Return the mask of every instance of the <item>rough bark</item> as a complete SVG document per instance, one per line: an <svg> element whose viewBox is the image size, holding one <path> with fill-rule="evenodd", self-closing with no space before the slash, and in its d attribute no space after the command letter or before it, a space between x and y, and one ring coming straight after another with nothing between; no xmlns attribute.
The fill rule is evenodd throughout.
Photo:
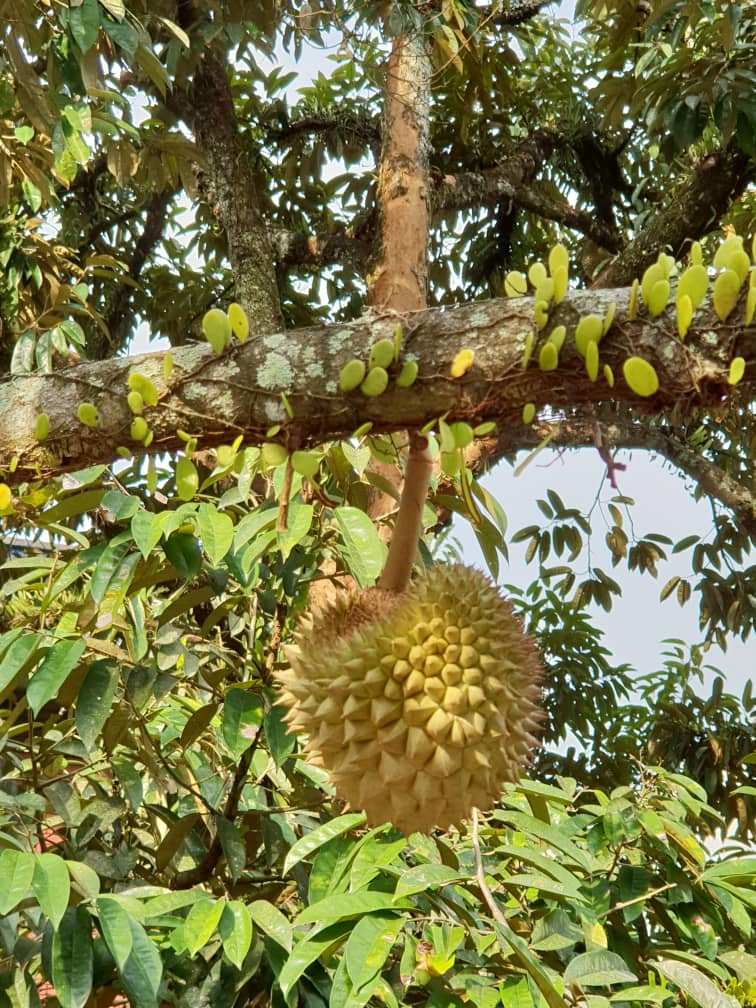
<svg viewBox="0 0 756 1008"><path fill-rule="evenodd" d="M262 441L271 424L283 424L282 438L292 446L348 435L367 420L378 430L418 429L438 416L475 422L496 417L503 427L519 425L522 406L528 402L557 408L614 401L633 401L640 412L659 413L670 408L722 403L734 392L727 380L729 361L738 354L749 363L737 394L753 394L756 384L756 323L744 328L741 304L724 324L717 321L708 302L699 310L684 345L677 337L673 312L629 322L625 314L629 291L623 289L573 292L553 313L548 328L564 323L569 333L557 370L544 372L534 363L522 369L524 338L532 328L532 298L471 303L454 309L434 309L399 317L405 328L405 350L419 362L419 378L410 390L397 389L392 382L386 394L370 399L357 392L344 395L337 390L340 368L353 357L365 359L374 340L392 335L398 316L371 314L352 323L273 333L232 348L216 358L205 344L174 349L172 378L163 379L162 353L83 364L49 374L22 375L0 385L0 463L6 481L17 484L112 460L118 444L143 449L129 441L130 414L126 400L128 372L138 371L153 379L160 392L159 404L145 414L155 436L149 451L167 451L182 447L176 428L198 434L201 449L231 441L240 433L251 443ZM611 390L602 378L591 383L571 338L578 318L591 312L603 315L612 301L617 307L616 322L601 344L601 361L612 366L617 381ZM655 366L661 389L652 399L637 399L622 379L622 361L637 353ZM475 365L461 380L449 377L450 364L461 347L475 350ZM99 429L91 430L77 421L76 408L81 400L93 401L101 415ZM50 416L50 435L42 445L33 439L36 413ZM288 419L281 395L287 396L295 417Z"/></svg>
<svg viewBox="0 0 756 1008"><path fill-rule="evenodd" d="M270 239L277 265L282 270L319 270L326 266L338 263L351 266L358 272L363 270L372 251L374 238L373 227L364 228L351 226L336 231L313 235L279 229L270 232Z"/></svg>
<svg viewBox="0 0 756 1008"><path fill-rule="evenodd" d="M379 253L368 280L368 300L371 305L399 312L416 311L425 306L427 293L427 246L430 217L428 184L430 99L430 64L425 37L418 33L396 37L387 68L386 96L382 134L382 147L377 186L377 200L379 216Z"/></svg>
<svg viewBox="0 0 756 1008"><path fill-rule="evenodd" d="M227 237L229 257L235 281L235 298L246 309L252 334L261 334L282 327L282 318L273 252L266 223L261 212L248 151L238 130L226 67L212 50L207 50L196 71L190 93L191 119L197 145L203 156L207 168L199 175L200 191L210 204Z"/></svg>
<svg viewBox="0 0 756 1008"><path fill-rule="evenodd" d="M429 176L431 60L427 40L422 32L394 38L386 78L381 152L378 172L377 199L380 250L368 280L368 303L386 311L401 313L421 311L427 307L428 246L430 216L430 180ZM387 590L402 591L407 587L413 568L432 466L425 439L411 435L398 511L393 525L380 528L379 533L389 544L388 556L378 584ZM368 504L367 513L374 519L393 507L393 494L374 485ZM392 487L402 485L402 472L399 466L371 460L371 473Z"/></svg>
<svg viewBox="0 0 756 1008"><path fill-rule="evenodd" d="M659 210L652 216L634 239L602 271L593 283L593 287L615 287L630 284L635 277L640 277L648 266L655 261L660 250L668 250L676 258L681 259L693 241L700 239L713 229L732 204L744 191L750 179L756 178L756 164L732 142L727 147L708 155L698 162L693 171L674 188Z"/></svg>

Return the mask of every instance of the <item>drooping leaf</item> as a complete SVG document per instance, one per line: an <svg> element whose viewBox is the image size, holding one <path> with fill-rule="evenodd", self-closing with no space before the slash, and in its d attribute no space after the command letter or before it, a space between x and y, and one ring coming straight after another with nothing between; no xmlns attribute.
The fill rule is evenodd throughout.
<svg viewBox="0 0 756 1008"><path fill-rule="evenodd" d="M192 905L184 925L184 932L187 949L190 955L194 955L205 946L218 927L225 905L223 901L206 898L201 898Z"/></svg>
<svg viewBox="0 0 756 1008"><path fill-rule="evenodd" d="M119 677L119 669L115 662L109 659L104 659L92 663L88 670L77 697L75 717L77 731L82 742L88 750L92 749L110 713L115 696Z"/></svg>
<svg viewBox="0 0 756 1008"><path fill-rule="evenodd" d="M262 724L264 711L261 697L253 691L238 687L233 687L225 693L222 714L222 733L224 741L236 758L240 757L255 739Z"/></svg>
<svg viewBox="0 0 756 1008"><path fill-rule="evenodd" d="M19 902L30 895L35 868L35 858L29 852L7 849L0 852L0 916L4 916L12 911Z"/></svg>
<svg viewBox="0 0 756 1008"><path fill-rule="evenodd" d="M565 983L575 983L583 987L592 986L604 987L619 983L636 982L638 978L628 967L624 960L617 954L607 950L601 949L580 954L570 961L564 974Z"/></svg>
<svg viewBox="0 0 756 1008"><path fill-rule="evenodd" d="M365 813L350 813L336 818L317 827L298 840L289 850L284 861L283 873L287 875L296 864L308 857L326 843L335 837L348 832L365 823Z"/></svg>
<svg viewBox="0 0 756 1008"><path fill-rule="evenodd" d="M70 880L69 871L64 860L55 854L45 852L37 855L32 882L32 889L42 911L49 919L54 929L57 929L68 905L70 893Z"/></svg>
<svg viewBox="0 0 756 1008"><path fill-rule="evenodd" d="M222 941L224 953L231 963L240 969L252 943L253 931L251 918L247 907L240 901L231 901L225 904L218 928Z"/></svg>
<svg viewBox="0 0 756 1008"><path fill-rule="evenodd" d="M83 1008L89 999L93 980L93 960L92 921L86 906L80 905L66 911L52 939L51 961L52 967L52 980L58 1000L63 1008Z"/></svg>
<svg viewBox="0 0 756 1008"><path fill-rule="evenodd" d="M653 965L663 977L675 984L683 993L694 1001L702 1008L737 1008L738 1003L737 999L724 993L702 972L689 964L668 959L654 960Z"/></svg>
<svg viewBox="0 0 756 1008"><path fill-rule="evenodd" d="M29 682L26 693L32 712L35 716L46 703L56 697L60 688L77 665L86 648L85 640L62 640L53 645L45 656L38 669Z"/></svg>

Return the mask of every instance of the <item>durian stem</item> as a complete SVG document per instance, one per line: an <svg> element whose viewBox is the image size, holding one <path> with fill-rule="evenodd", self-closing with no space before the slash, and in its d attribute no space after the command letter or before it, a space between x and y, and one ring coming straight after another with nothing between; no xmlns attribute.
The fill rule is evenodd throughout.
<svg viewBox="0 0 756 1008"><path fill-rule="evenodd" d="M418 539L422 533L422 518L432 471L432 460L429 453L427 439L415 433L410 433L410 444L399 508L392 535L386 563L378 582L378 587L390 591L401 592L407 588L416 556Z"/></svg>

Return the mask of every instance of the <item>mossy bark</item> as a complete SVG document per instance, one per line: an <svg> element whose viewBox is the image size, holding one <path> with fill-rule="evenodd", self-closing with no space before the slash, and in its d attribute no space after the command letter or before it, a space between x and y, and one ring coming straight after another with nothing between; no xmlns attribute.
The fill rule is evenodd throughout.
<svg viewBox="0 0 756 1008"><path fill-rule="evenodd" d="M725 323L718 321L708 300L697 313L685 343L678 339L673 309L656 318L627 319L628 289L574 292L553 311L545 333L563 323L569 333L556 371L543 372L537 367L537 349L526 370L521 366L525 339L533 324L533 299L494 300L397 316L371 314L353 323L274 333L233 346L217 358L205 344L174 348L172 377L163 379L163 353L83 364L48 374L21 375L0 384L0 466L3 480L16 484L112 460L119 444L142 452L142 446L129 440L128 373L137 371L152 379L160 393L158 406L144 410L154 436L149 452L168 451L183 447L177 428L198 435L201 449L230 442L240 433L248 443L261 442L272 424L282 424L280 438L296 446L348 435L367 420L379 431L416 430L438 416L475 422L494 417L504 429L521 427L522 405L583 408L614 401L631 402L642 415L723 403L731 396L752 394L756 385L756 324L744 327L742 301ZM420 376L410 389L398 389L392 380L386 393L376 398L338 392L338 375L345 362L355 357L366 360L372 343L392 334L399 317L405 328L404 352L418 360ZM600 345L601 364L611 365L616 383L611 389L602 377L591 383L572 338L578 317L591 313L603 315L612 301L617 307L616 321ZM660 379L659 392L648 400L636 397L622 379L622 363L633 354L652 363ZM475 350L475 365L462 379L450 378L450 365L456 353L465 347ZM75 416L80 401L93 401L101 418L96 431L82 425ZM747 361L745 377L734 389L728 382L729 362L738 355ZM37 412L50 416L50 435L41 445L33 439ZM289 419L281 395L290 403L294 417Z"/></svg>
<svg viewBox="0 0 756 1008"><path fill-rule="evenodd" d="M192 123L196 141L204 160L204 170L200 175L200 190L211 206L226 235L235 285L235 297L248 314L251 334L261 334L283 326L273 250L261 210L248 148L238 129L226 67L209 49L198 66L191 88Z"/></svg>

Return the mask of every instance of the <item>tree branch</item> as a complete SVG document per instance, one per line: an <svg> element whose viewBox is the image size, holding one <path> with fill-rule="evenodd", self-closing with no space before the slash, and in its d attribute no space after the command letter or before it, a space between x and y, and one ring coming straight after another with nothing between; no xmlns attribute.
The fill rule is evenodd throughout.
<svg viewBox="0 0 756 1008"><path fill-rule="evenodd" d="M144 266L163 236L168 208L175 194L168 190L154 194L145 207L145 222L141 233L134 246L128 265L128 276L135 282L139 280ZM126 284L121 284L115 292L107 311L106 322L109 335L106 346L103 338L93 355L99 358L114 350L120 350L126 343L133 320L130 314L130 309L133 289ZM111 221L107 226L111 226L116 222Z"/></svg>
<svg viewBox="0 0 756 1008"><path fill-rule="evenodd" d="M521 207L540 216L581 232L602 248L612 252L621 249L621 239L618 233L596 218L595 214L572 207L565 199L551 195L531 179L558 142L556 138L546 133L534 136L493 169L437 175L430 196L430 209L433 219L449 213L506 203ZM350 264L356 269L363 269L372 250L376 235L375 214L365 213L351 225L335 232L311 235L279 229L272 233L271 240L279 267L286 269L307 267L317 269L336 263Z"/></svg>
<svg viewBox="0 0 756 1008"><path fill-rule="evenodd" d="M268 128L267 134L270 139L279 143L292 141L302 135L311 135L321 133L335 133L361 141L369 146L374 147L381 142L381 124L371 116L364 113L345 110L333 115L305 115L277 126Z"/></svg>
<svg viewBox="0 0 756 1008"><path fill-rule="evenodd" d="M203 860L195 868L180 871L171 879L170 886L173 890L186 890L207 881L215 872L223 853L222 845L217 831ZM232 823L237 816L240 798L245 784L255 747L251 746L243 753L235 770L223 812L223 817Z"/></svg>
<svg viewBox="0 0 756 1008"><path fill-rule="evenodd" d="M144 414L154 434L151 453L183 448L176 428L198 434L203 449L232 441L239 433L251 442L263 441L271 424L282 424L282 438L292 445L320 442L347 435L368 420L377 432L419 428L445 413L452 420L500 419L503 428L520 426L522 406L528 402L560 408L617 401L632 402L639 413L660 414L676 405L681 409L723 404L734 392L727 380L730 360L739 354L749 363L738 389L749 395L756 386L756 324L744 327L739 306L726 323L719 322L707 301L697 314L685 344L679 340L672 310L654 319L627 320L628 289L572 292L552 313L549 328L563 323L569 334L556 371L541 371L536 364L521 368L525 338L532 329L533 299L495 300L401 315L372 313L352 323L274 333L233 346L216 358L205 344L174 348L172 377L164 378L161 353L84 364L51 373L18 376L0 385L0 463L8 483L45 478L113 458L119 444L143 451L128 435L132 417L126 401L128 372L136 370L150 378L159 389L159 403ZM345 395L338 391L339 370L354 356L366 360L371 346L378 338L391 337L398 320L405 326L404 346L419 362L419 378L409 392L393 385L381 397L369 398L358 392ZM617 381L612 389L602 380L591 382L571 338L579 318L591 312L603 316L612 302L617 308L616 322L601 343L601 361L612 366ZM658 374L660 389L651 399L639 399L622 380L622 363L633 354L649 360ZM475 349L475 365L461 381L449 378L452 359L461 348ZM98 429L90 429L77 421L77 406L82 400L94 402L100 417ZM43 444L34 438L35 417L41 411L50 418L50 434ZM288 417L281 396L285 394L294 417Z"/></svg>
<svg viewBox="0 0 756 1008"><path fill-rule="evenodd" d="M718 501L734 514L740 526L756 538L756 495L746 486L728 474L714 462L694 449L672 431L648 421L656 420L652 417L624 415L601 419L595 417L569 416L524 427L502 430L497 436L476 441L465 459L474 471L479 472L492 466L503 457L519 450L537 447L547 436L551 447L573 449L595 447L598 427L604 445L610 449L641 449L659 455L693 480L705 495Z"/></svg>
<svg viewBox="0 0 756 1008"><path fill-rule="evenodd" d="M373 233L367 238L362 236L362 230L349 226L337 231L312 235L281 229L270 231L270 239L277 266L282 270L303 269L319 270L326 266L338 263L351 266L358 271L362 271L372 252L374 233L374 227L369 230Z"/></svg>
<svg viewBox="0 0 756 1008"><path fill-rule="evenodd" d="M593 283L593 287L612 287L630 284L635 277L641 277L646 268L655 260L661 250L668 250L676 258L680 259L692 243L709 233L756 175L756 163L733 143L707 156L697 163L689 175L674 188L662 206L648 221L637 235L602 271Z"/></svg>

